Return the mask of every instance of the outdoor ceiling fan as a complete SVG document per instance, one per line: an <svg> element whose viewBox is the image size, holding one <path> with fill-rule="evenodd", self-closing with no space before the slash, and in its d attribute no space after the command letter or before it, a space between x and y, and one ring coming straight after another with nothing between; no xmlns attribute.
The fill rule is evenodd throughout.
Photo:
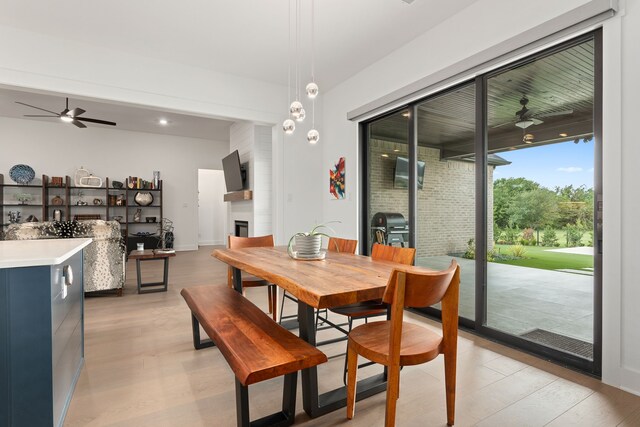
<svg viewBox="0 0 640 427"><path fill-rule="evenodd" d="M79 117L86 112L84 109L80 108L69 109L69 100L67 97L65 109L58 113L42 108L17 101L15 103L50 113L53 115L24 115L24 117L45 117L58 118L64 122L71 123L80 128L84 128L88 127L83 122L87 122L101 124L111 126L116 126L115 122L108 121L85 117Z"/></svg>
<svg viewBox="0 0 640 427"><path fill-rule="evenodd" d="M527 108L529 100L524 94L519 102L522 108L515 112L516 122L510 121L492 127L497 128L513 123L516 126L524 130L533 125L538 125L544 122L540 118L573 114L573 109L569 109L560 111L538 114L536 114L534 110Z"/></svg>

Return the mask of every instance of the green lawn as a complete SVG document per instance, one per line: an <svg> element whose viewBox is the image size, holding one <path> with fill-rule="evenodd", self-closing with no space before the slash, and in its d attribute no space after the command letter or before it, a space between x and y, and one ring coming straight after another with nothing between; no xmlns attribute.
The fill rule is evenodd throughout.
<svg viewBox="0 0 640 427"><path fill-rule="evenodd" d="M589 255L570 254L545 251L553 248L530 246L525 246L526 251L523 259L504 261L495 261L493 262L533 268L553 270L560 269L572 269L593 268L593 257ZM502 254L510 255L510 245L494 245L495 251Z"/></svg>

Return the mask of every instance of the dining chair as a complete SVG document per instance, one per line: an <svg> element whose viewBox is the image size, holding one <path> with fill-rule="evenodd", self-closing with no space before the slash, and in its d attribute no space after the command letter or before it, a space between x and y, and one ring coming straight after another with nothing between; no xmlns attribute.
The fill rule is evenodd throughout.
<svg viewBox="0 0 640 427"><path fill-rule="evenodd" d="M347 317L347 324L334 324L329 321L328 323L345 334L345 338L331 340L332 343L340 340L346 340L349 333L353 327L353 321L357 319L364 319L366 324L369 318L386 315L388 311L388 307L386 303L379 299L365 301L347 305L330 308L331 312L342 315ZM390 246L374 243L371 254L373 260L389 261L405 265L413 265L415 258L416 249L394 246ZM346 378L348 370L347 360L345 359L343 375L343 382L346 382ZM367 362L360 365L359 367L369 366L373 363ZM347 326L348 330L344 330L342 326Z"/></svg>
<svg viewBox="0 0 640 427"><path fill-rule="evenodd" d="M242 285L243 289L251 287L256 287L267 286L269 312L272 316L273 320L277 322L277 290L275 285L271 284L264 280L254 276L244 273L242 276ZM273 235L269 235L256 237L241 237L228 235L228 245L229 249L237 249L255 247L274 247ZM228 267L228 286L233 288L233 267Z"/></svg>
<svg viewBox="0 0 640 427"><path fill-rule="evenodd" d="M391 306L391 320L372 322L355 327L349 334L348 345L347 418L352 420L355 410L355 405L358 359L358 355L388 368L388 376L385 419L385 427L395 426L396 405L399 394L400 367L421 364L433 360L440 354L444 355L447 425L454 425L458 315L460 269L453 259L448 269L440 271L413 271L407 272L397 269L392 272L385 290L383 301ZM413 308L428 307L441 301L442 319L442 335L420 325L403 321L404 307Z"/></svg>
<svg viewBox="0 0 640 427"><path fill-rule="evenodd" d="M327 251L355 254L357 247L357 240L339 238L335 237L330 237L328 241ZM280 309L280 323L282 323L282 319L297 318L297 314L283 316L284 305L285 303L285 298L297 303L299 301L294 296L290 295L283 291ZM316 326L318 317L319 311L316 311ZM321 345L323 343L317 343L317 345ZM325 312L326 317L326 309L323 309Z"/></svg>

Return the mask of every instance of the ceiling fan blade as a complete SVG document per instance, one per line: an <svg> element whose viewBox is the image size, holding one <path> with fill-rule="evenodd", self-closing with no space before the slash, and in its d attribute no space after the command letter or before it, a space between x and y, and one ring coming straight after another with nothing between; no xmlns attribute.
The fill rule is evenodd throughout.
<svg viewBox="0 0 640 427"><path fill-rule="evenodd" d="M67 114L69 111L68 107L67 109L66 107L60 114L60 116L63 116L67 115Z"/></svg>
<svg viewBox="0 0 640 427"><path fill-rule="evenodd" d="M21 102L17 101L14 101L18 104L19 104L33 108L43 111L51 113L56 115L57 117L58 113L38 107Z"/></svg>
<svg viewBox="0 0 640 427"><path fill-rule="evenodd" d="M530 119L533 123L533 125L538 125L544 123L543 121L536 118L530 118L529 121Z"/></svg>
<svg viewBox="0 0 640 427"><path fill-rule="evenodd" d="M568 109L566 110L559 111L555 112L552 112L544 114L539 114L538 117L548 117L559 116L564 115L573 114L574 110L572 109Z"/></svg>
<svg viewBox="0 0 640 427"><path fill-rule="evenodd" d="M116 123L114 122L109 121L101 120L90 118L79 117L75 119L77 120L94 123L101 124L105 125L116 126Z"/></svg>
<svg viewBox="0 0 640 427"><path fill-rule="evenodd" d="M84 109L80 108L74 108L74 109L70 111L72 117L77 117L82 114L86 112Z"/></svg>
<svg viewBox="0 0 640 427"><path fill-rule="evenodd" d="M491 127L492 129L499 128L503 126L510 125L514 123L513 121L508 121Z"/></svg>
<svg viewBox="0 0 640 427"><path fill-rule="evenodd" d="M77 120L73 120L72 123L73 124L78 127L80 128L84 128L88 127L86 125L82 123Z"/></svg>
<svg viewBox="0 0 640 427"><path fill-rule="evenodd" d="M57 118L60 116L56 115L25 115L22 117L48 117Z"/></svg>

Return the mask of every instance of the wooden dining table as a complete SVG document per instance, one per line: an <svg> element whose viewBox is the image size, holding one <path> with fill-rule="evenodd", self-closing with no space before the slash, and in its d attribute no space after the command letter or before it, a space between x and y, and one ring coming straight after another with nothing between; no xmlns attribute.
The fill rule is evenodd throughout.
<svg viewBox="0 0 640 427"><path fill-rule="evenodd" d="M316 261L296 260L289 257L285 247L257 247L238 249L216 249L211 255L234 268L234 290L242 292L241 271L261 278L280 287L298 299L299 337L316 346L316 333L315 310L339 306L368 300L381 298L392 270L397 269L409 271L418 268L385 261L373 260L369 257L343 253L327 252L325 259ZM317 367L302 370L303 409L313 418L346 406L346 386L319 395ZM386 390L386 372L359 381L357 387L357 400L362 399Z"/></svg>

